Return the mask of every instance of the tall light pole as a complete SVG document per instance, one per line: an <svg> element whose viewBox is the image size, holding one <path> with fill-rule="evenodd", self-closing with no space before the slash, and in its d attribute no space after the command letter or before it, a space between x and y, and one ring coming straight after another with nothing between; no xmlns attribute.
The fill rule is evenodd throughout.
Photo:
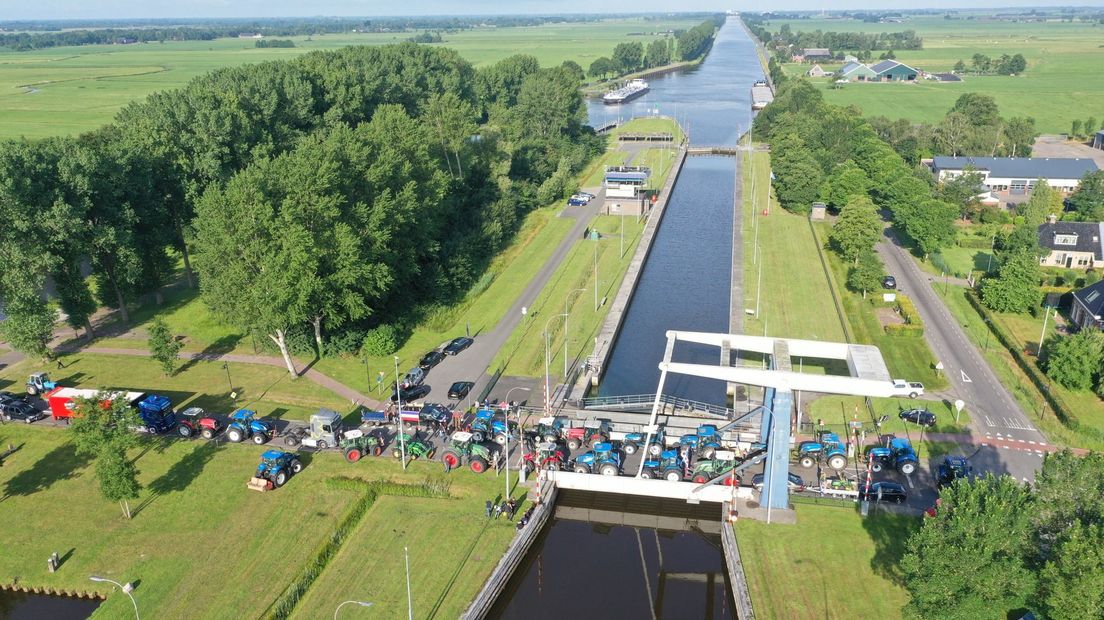
<svg viewBox="0 0 1104 620"><path fill-rule="evenodd" d="M545 412L550 410L551 395L550 384L549 355L549 335L548 330L551 321L557 318L564 317L566 320L567 313L552 315L546 322L544 333L545 343Z"/></svg>
<svg viewBox="0 0 1104 620"><path fill-rule="evenodd" d="M406 583L408 602L408 620L413 620L414 616L413 617L412 597L410 581L410 576L409 559L408 548L404 546L404 550L406 573Z"/></svg>
<svg viewBox="0 0 1104 620"><path fill-rule="evenodd" d="M136 620L140 620L138 608L135 600L131 593L135 587L131 583L121 584L113 580L107 578L94 575L90 575L89 579L94 582L105 582L110 583L117 587L126 594L131 599L134 609Z"/></svg>
<svg viewBox="0 0 1104 620"><path fill-rule="evenodd" d="M337 620L338 615L338 611L344 606L348 604L354 604L358 605L362 607L371 607L374 603L352 600L347 600L338 605L334 612L333 620Z"/></svg>
<svg viewBox="0 0 1104 620"><path fill-rule="evenodd" d="M398 366L399 356L394 356L395 383L396 399L398 419L398 433L400 442L402 466L404 470L407 468L405 445L405 439L403 431L402 406Z"/></svg>
<svg viewBox="0 0 1104 620"><path fill-rule="evenodd" d="M510 436L509 421L509 415L511 406L510 395L514 390L530 391L530 388L518 386L508 390L505 399L507 407L504 415L506 426L506 431L505 435L506 439L504 448L505 452L505 487L506 491L505 495L508 500L511 495L509 477L509 461L510 455L509 440ZM518 421L519 437L520 441L520 417Z"/></svg>
<svg viewBox="0 0 1104 620"><path fill-rule="evenodd" d="M564 355L564 375L567 376L568 372L568 340L569 336L568 319L565 317L564 332L565 330ZM577 288L568 292L564 301L564 314L569 316L569 303L571 295L577 292L585 292L586 288Z"/></svg>

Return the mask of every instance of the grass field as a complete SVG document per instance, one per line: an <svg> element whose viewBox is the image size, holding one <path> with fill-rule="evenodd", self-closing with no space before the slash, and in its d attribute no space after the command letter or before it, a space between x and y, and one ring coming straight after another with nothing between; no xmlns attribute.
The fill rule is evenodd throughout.
<svg viewBox="0 0 1104 620"><path fill-rule="evenodd" d="M10 424L0 427L0 443L21 446L0 468L1 501L6 517L44 526L12 529L5 534L5 552L0 555L0 581L25 585L110 592L87 581L89 573L138 584L134 594L144 616L160 618L260 618L350 509L356 492L330 489L324 481L337 475L417 484L441 473L438 464L415 462L405 474L392 459L368 459L352 466L335 453L309 457L305 470L280 490L263 494L246 490L244 484L255 467L260 449L251 445L233 446L196 441L150 440L134 455L144 489L131 506L137 512L132 520L124 519L118 506L101 498L89 463L75 455L64 430ZM379 498L297 609L297 617L328 617L339 602L354 597L376 602L372 617L405 617L405 587L402 580L402 546L410 547L416 616L455 617L480 587L513 534L513 525L504 521L487 524L482 514L482 502L500 492L502 481L491 474L479 477L463 472L450 477L452 499ZM94 617L117 618L130 613L130 601L117 593L111 595ZM63 557L60 571L47 574L44 559L54 550ZM435 566L431 558L443 558L455 572Z"/></svg>
<svg viewBox="0 0 1104 620"><path fill-rule="evenodd" d="M854 507L796 504L797 526L771 524L743 518L735 526L756 617L776 619L807 619L898 618L908 599L897 565L904 552L906 537L920 526L920 518L873 509L869 517L863 519Z"/></svg>
<svg viewBox="0 0 1104 620"><path fill-rule="evenodd" d="M309 51L355 45L375 45L401 42L415 33L353 33L295 38L296 48L254 48L254 40L224 39L200 42L177 42L67 47L27 52L0 52L0 137L39 137L76 134L108 123L123 105L153 92L180 87L193 78L217 68L293 57ZM485 28L446 34L444 42L436 45L451 47L476 66L491 64L515 53L535 55L544 67L571 59L585 68L597 57L610 55L617 42L640 41L646 46L656 35L633 34L692 28L698 21L674 18L651 22L636 18L513 28Z"/></svg>
<svg viewBox="0 0 1104 620"><path fill-rule="evenodd" d="M1045 434L1056 444L1104 451L1104 402L1090 391L1072 391L1053 382L1049 387L1070 407L1083 429L1074 430L1062 424L1044 402L1042 396L997 339L988 335L982 318L965 298L965 288L950 286L944 296L941 286L936 289L952 314L962 325L967 336L983 353L1000 380ZM994 312L995 320L1018 339L1024 349L1034 352L1038 345L1038 339L1042 331L1042 317ZM1048 328L1048 336L1054 333L1054 323L1051 319Z"/></svg>
<svg viewBox="0 0 1104 620"><path fill-rule="evenodd" d="M862 422L868 434L875 432L875 421L885 415L886 420L880 427L881 433L915 437L919 435L919 428L916 424L907 423L899 418L898 413L902 410L922 407L937 415L937 424L924 432L951 433L968 433L970 419L969 412L964 409L956 422L953 404L945 401L928 401L888 398L872 398L873 412L868 409L863 398L844 396L821 396L811 403L808 421L824 420L826 427L830 427L834 430L842 430L846 428L846 422L857 420Z"/></svg>
<svg viewBox="0 0 1104 620"><path fill-rule="evenodd" d="M770 157L768 153L752 153L754 169L744 166L744 197L743 220L744 256L744 307L755 309L757 289L761 291L759 302L759 318L749 315L744 316L744 332L750 334L841 342L846 341L840 319L832 304L831 288L822 268L809 224L805 217L787 212L779 207L769 189ZM760 247L758 260L754 257L756 237ZM759 269L758 261L762 261L762 283L758 283ZM762 212L769 208L770 215L763 217ZM757 237L755 230L756 223L759 229Z"/></svg>
<svg viewBox="0 0 1104 620"><path fill-rule="evenodd" d="M831 79L812 80L823 87L827 102L842 105L856 105L866 114L928 122L939 121L962 93L977 92L993 95L1005 117L1026 116L1035 118L1037 128L1044 133L1069 132L1072 120L1094 116L1099 119L1104 113L1100 103L1104 93L1104 74L1094 69L1104 64L1100 25L1076 22L1013 23L966 19L945 20L940 16L911 16L900 24L867 23L852 20L822 19L788 21L793 31L850 31L872 33L913 30L924 39L924 50L894 50L898 60L918 69L931 72L949 72L960 58L970 67L972 54L981 53L993 58L1020 53L1027 59L1028 68L1020 77L966 75L963 82L945 83L922 80L916 83L845 84L840 90L827 89ZM792 74L802 74L810 65L787 65L786 70ZM777 31L785 21L770 22L769 30ZM825 70L835 70L837 65L822 65Z"/></svg>

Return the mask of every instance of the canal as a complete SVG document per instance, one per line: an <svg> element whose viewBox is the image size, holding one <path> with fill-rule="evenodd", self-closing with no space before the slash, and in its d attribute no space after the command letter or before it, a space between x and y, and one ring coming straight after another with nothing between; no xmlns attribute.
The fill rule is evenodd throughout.
<svg viewBox="0 0 1104 620"><path fill-rule="evenodd" d="M601 396L654 393L660 376L657 366L664 353L666 330L727 331L729 322L735 159L730 157L693 157L688 159L675 187L600 386ZM750 86L764 75L753 42L734 16L720 31L706 60L694 69L651 78L649 94L624 106L606 106L596 99L587 103L591 124L654 113L674 116L687 130L694 145L735 145L750 123ZM671 376L664 391L671 395L720 404L725 403L725 387L722 382L696 378ZM716 363L716 348L680 346L675 361Z"/></svg>
<svg viewBox="0 0 1104 620"><path fill-rule="evenodd" d="M90 617L102 601L98 600L15 592L4 590L0 592L0 620L84 620Z"/></svg>

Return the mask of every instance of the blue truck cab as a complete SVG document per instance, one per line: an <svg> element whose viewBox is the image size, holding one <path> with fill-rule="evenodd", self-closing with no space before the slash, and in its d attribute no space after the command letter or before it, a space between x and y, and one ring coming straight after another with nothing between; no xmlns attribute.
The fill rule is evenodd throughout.
<svg viewBox="0 0 1104 620"><path fill-rule="evenodd" d="M175 428L176 424L175 412L172 407L172 403L166 396L150 394L138 401L136 405L142 424L142 428L152 434L158 434L167 432Z"/></svg>

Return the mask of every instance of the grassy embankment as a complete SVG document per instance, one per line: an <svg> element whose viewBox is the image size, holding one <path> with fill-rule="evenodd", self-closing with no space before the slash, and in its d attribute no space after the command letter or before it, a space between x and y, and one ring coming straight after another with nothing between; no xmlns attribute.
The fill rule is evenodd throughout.
<svg viewBox="0 0 1104 620"><path fill-rule="evenodd" d="M797 514L797 526L771 524L743 518L735 526L756 617L776 619L802 619L812 617L831 619L898 617L909 598L897 566L904 553L907 536L920 526L919 518L873 508L870 517L862 518L855 507L799 504L795 506Z"/></svg>
<svg viewBox="0 0 1104 620"><path fill-rule="evenodd" d="M317 35L293 38L296 48L255 48L253 39L222 39L207 41L65 47L27 52L0 51L0 137L38 137L72 135L106 125L120 108L153 92L180 87L192 79L214 69L250 63L291 58L310 51L356 45L399 44L415 32ZM435 45L453 48L475 66L484 66L518 53L534 55L543 66L553 66L572 59L585 69L599 56L609 56L617 43L631 41L646 44L660 35L644 34L671 29L689 29L699 22L673 17L657 21L632 18L514 28L483 28L444 34L445 42Z"/></svg>
<svg viewBox="0 0 1104 620"><path fill-rule="evenodd" d="M338 476L418 484L441 474L437 463L414 463L405 474L394 460L369 458L353 466L334 453L304 457L308 467L281 489L264 494L245 490L245 483L256 465L261 447L169 439L149 439L133 454L144 490L130 505L136 514L132 520L123 519L119 506L101 498L90 463L75 454L64 429L7 425L0 427L0 443L20 446L0 470L4 514L15 523L37 523L35 527L11 528L5 535L5 553L0 554L0 579L5 583L86 591L97 590L109 595L94 617L115 619L131 612L128 598L88 581L89 573L136 583L135 596L144 615L160 618L261 618L324 543L358 498L357 491L332 489L325 480ZM378 498L296 610L298 617L328 617L337 604L351 597L374 601L373 617L406 617L402 546L410 547L415 611L419 617L456 617L480 587L514 533L513 523L484 521L482 501L502 492L500 478L460 472L451 475L450 499ZM63 559L58 573L46 572L44 559L55 550ZM363 574L376 576L365 583Z"/></svg>
<svg viewBox="0 0 1104 620"><path fill-rule="evenodd" d="M957 19L949 20L934 16L912 16L900 24L867 23L855 20L813 19L788 22L793 31L838 31L876 33L891 31L915 30L925 43L923 50L895 50L897 60L918 69L930 72L950 72L958 60L963 60L969 69L974 53L982 53L995 60L1003 54L1023 54L1029 66L1021 76L977 76L966 74L962 82L940 82L924 80L914 83L850 83L837 90L828 88L833 78L819 78L812 81L823 88L826 100L832 104L857 106L866 114L908 119L915 122L938 122L962 93L975 92L993 95L1004 117L1023 116L1035 118L1037 128L1044 133L1069 132L1073 120L1100 116L1099 103L1104 93L1104 75L1093 69L1104 64L1104 48L1100 47L1099 27L1093 23L1070 22L1020 23ZM801 75L811 65L786 65L787 73ZM770 22L769 30L777 31L785 20ZM827 71L838 69L838 64L823 64Z"/></svg>
<svg viewBox="0 0 1104 620"><path fill-rule="evenodd" d="M518 326L500 352L491 368L505 367L504 374L518 376L541 376L544 370L543 331L545 323L556 314L567 313L567 354L570 361L588 352L593 345L593 339L609 310L608 300L616 294L638 244L646 222L633 217L599 215L591 225L603 236L599 241L579 240L529 310L528 318ZM677 154L676 149L653 146L639 152L632 159L632 164L649 166L652 170L649 188L659 189L670 172ZM562 375L564 364L564 320L553 320L549 326L550 370L556 376ZM678 141L683 134L673 120L652 118L634 120L618 128L618 132L672 132ZM607 159L624 161L626 153L617 148L615 137L611 135ZM597 250L599 307L595 310L594 279L595 250ZM600 182L602 169L601 165L587 174Z"/></svg>
<svg viewBox="0 0 1104 620"><path fill-rule="evenodd" d="M964 287L949 286L945 294L939 285L936 290L946 303L951 313L959 322L968 338L980 349L1001 382L1053 443L1104 451L1104 403L1092 391L1076 391L1067 389L1056 383L1051 383L1050 388L1069 406L1082 429L1072 429L1057 419L1039 392L995 336L990 335L983 319L967 300ZM1043 325L1043 316L1035 317L1028 314L993 313L994 320L1020 344L1021 349L1033 353L1037 348ZM1047 337L1055 333L1055 323L1052 317L1047 326Z"/></svg>

